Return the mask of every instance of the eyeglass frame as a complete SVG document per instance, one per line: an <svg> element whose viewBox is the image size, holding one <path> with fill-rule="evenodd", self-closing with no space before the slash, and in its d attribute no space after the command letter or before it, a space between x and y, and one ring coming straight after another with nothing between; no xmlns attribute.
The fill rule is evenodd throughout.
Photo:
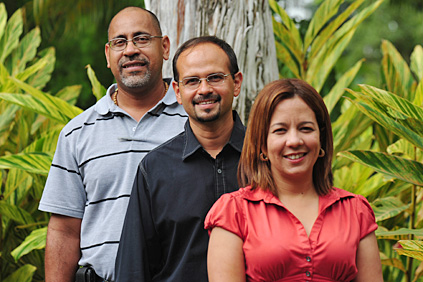
<svg viewBox="0 0 423 282"><path fill-rule="evenodd" d="M132 42L136 48L137 47L139 49L149 46L151 43L153 38L163 38L163 36L155 36L147 34L140 34L135 36L131 39L127 39L122 37L117 37L112 39L105 43L113 50L116 51L122 51L126 49L128 45L128 42ZM113 41L118 39L123 40L125 40L125 44L124 48L120 49L114 49L111 44L112 42ZM139 46L133 41L134 39L139 37L148 37L149 39L149 40L148 44L143 46Z"/></svg>
<svg viewBox="0 0 423 282"><path fill-rule="evenodd" d="M181 83L183 87L188 89L191 90L196 90L200 87L201 83L201 81L205 80L210 87L215 87L212 85L210 85L209 78L211 76L219 74L223 75L223 79L221 83L217 85L214 86L217 86L223 84L228 76L231 75L231 76L235 75L231 73L226 74L219 72L218 73L214 73L210 74L203 78L197 77L199 76L194 76L186 77L179 81L177 82L180 83ZM194 79L192 78L198 78L199 82L198 85L194 88L190 88L183 84L184 80L190 79Z"/></svg>

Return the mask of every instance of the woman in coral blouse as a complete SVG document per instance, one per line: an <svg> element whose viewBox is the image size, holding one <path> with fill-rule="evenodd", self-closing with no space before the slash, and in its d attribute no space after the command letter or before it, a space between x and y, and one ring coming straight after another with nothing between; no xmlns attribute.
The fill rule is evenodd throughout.
<svg viewBox="0 0 423 282"><path fill-rule="evenodd" d="M235 192L223 195L212 208L206 218L205 227L210 233L208 256L208 271L210 281L354 281L383 281L378 247L374 232L377 228L373 211L364 197L333 187L331 164L333 153L333 140L330 119L327 109L320 95L309 84L297 79L282 79L268 84L258 95L251 111L238 171L238 178L242 188Z"/></svg>

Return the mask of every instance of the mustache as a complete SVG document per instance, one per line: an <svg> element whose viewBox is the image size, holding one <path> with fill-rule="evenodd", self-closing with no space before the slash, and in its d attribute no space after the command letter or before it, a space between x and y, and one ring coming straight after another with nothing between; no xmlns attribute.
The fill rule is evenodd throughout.
<svg viewBox="0 0 423 282"><path fill-rule="evenodd" d="M192 102L194 103L192 104L196 104L207 101L214 100L218 102L221 100L221 96L217 94L211 93L210 94L204 95L200 95L194 98Z"/></svg>
<svg viewBox="0 0 423 282"><path fill-rule="evenodd" d="M133 63L137 62L145 65L149 65L150 61L145 58L141 57L137 55L136 56L126 57L122 57L119 61L119 67L122 68L124 64L129 62Z"/></svg>

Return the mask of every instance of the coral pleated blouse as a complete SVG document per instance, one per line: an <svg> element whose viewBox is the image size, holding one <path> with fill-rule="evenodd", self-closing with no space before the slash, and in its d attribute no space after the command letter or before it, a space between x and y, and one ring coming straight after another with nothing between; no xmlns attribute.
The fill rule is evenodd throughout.
<svg viewBox="0 0 423 282"><path fill-rule="evenodd" d="M302 224L272 193L258 189L252 190L248 186L235 192L223 195L214 205L207 215L204 227L210 231L215 227L220 227L237 235L243 240L243 249L245 260L247 281L352 281L357 274L356 259L358 245L361 239L377 229L374 214L368 202L364 197L336 188L328 195L319 197L319 214L308 237Z"/></svg>

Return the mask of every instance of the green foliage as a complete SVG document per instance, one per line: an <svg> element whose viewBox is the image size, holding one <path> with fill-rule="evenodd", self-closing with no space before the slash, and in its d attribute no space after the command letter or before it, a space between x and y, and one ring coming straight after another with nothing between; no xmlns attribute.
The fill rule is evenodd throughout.
<svg viewBox="0 0 423 282"><path fill-rule="evenodd" d="M406 183L408 188L398 193L396 197L380 198L372 203L378 222L385 227L377 232L378 239L395 240L401 239L400 246L395 248L398 254L409 256L405 263L400 259L392 260L383 260L383 263L390 267L394 267L404 272L407 281L416 281L422 276L422 272L411 258L423 261L423 247L420 242L412 239L423 236L423 230L416 228L423 225L423 220L419 212L423 204L415 200L422 195L423 179L422 175L423 167L423 117L421 84L423 80L423 54L421 46L416 46L410 58L411 62L410 67L391 43L383 40L382 45L383 58L382 63L382 69L383 79L386 89L379 89L375 87L366 85L359 85L359 92L348 89L353 97L349 99L358 109L378 124L377 130L374 130L375 142L386 145L378 146L382 152L363 150L351 150L338 154L375 170L379 174L399 182ZM392 276L384 277L390 281ZM382 247L383 251L387 252L386 247ZM392 247L391 244L380 245ZM408 221L408 227L403 223Z"/></svg>
<svg viewBox="0 0 423 282"><path fill-rule="evenodd" d="M37 27L23 35L23 20L21 10L17 10L8 21L5 5L0 2L0 180L0 253L0 281L44 281L44 250L48 215L37 210L38 204L51 163L60 130L68 121L83 111L74 105L80 93L80 86L71 86L63 88L55 96L41 91L50 80L55 61L55 52L53 48L37 51L41 41L40 32ZM97 93L101 94L101 87L97 84ZM96 79L93 71L90 75L92 80Z"/></svg>

